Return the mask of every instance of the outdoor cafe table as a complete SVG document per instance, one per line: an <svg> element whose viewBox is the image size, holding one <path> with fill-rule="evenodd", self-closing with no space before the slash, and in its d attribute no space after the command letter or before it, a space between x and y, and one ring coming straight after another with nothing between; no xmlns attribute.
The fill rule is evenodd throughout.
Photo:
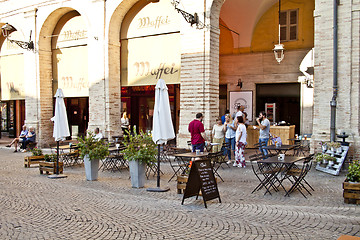
<svg viewBox="0 0 360 240"><path fill-rule="evenodd" d="M108 149L109 151L109 156L108 156L102 161L102 165L98 168L103 170L119 171L124 168L128 168L128 164L127 164L126 160L121 152L124 148L114 148L112 147Z"/></svg>
<svg viewBox="0 0 360 240"><path fill-rule="evenodd" d="M272 188L276 191L278 191L278 187L281 186L284 190L286 192L285 196L290 194L289 193L284 187L282 183L286 178L285 177L279 178L279 174L281 173L285 173L292 168L295 163L304 159L306 157L292 156L285 156L285 160L279 160L278 156L274 156L266 159L260 160L259 159L258 164L262 164L264 165L262 171L264 177L265 177L255 189L260 190L263 186L266 190L266 191L264 195L268 192L271 196L270 189L271 188ZM274 184L278 183L279 185L277 186Z"/></svg>
<svg viewBox="0 0 360 240"><path fill-rule="evenodd" d="M284 154L289 150L293 149L296 145L283 145L279 146L273 145L268 145L270 146L265 146L262 148L269 150L271 154L272 151L276 151L277 154L284 153Z"/></svg>
<svg viewBox="0 0 360 240"><path fill-rule="evenodd" d="M59 146L59 152L60 154L66 152L64 151L69 150L69 152L73 152L71 151L79 149L77 148L79 147L75 144L66 144L68 145L63 145ZM57 146L53 146L55 147L51 147L51 151L54 150L56 151L57 150Z"/></svg>
<svg viewBox="0 0 360 240"><path fill-rule="evenodd" d="M202 158L206 158L209 154L209 152L200 152L200 154L196 154L195 152L189 152L185 153L173 154L173 157L174 155L176 161L181 162L185 165L185 167L182 173L184 173L188 170L190 162L193 159Z"/></svg>

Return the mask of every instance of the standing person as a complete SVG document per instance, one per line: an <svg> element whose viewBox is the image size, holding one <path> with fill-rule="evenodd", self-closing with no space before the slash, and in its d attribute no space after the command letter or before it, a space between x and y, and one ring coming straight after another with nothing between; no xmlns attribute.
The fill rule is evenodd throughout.
<svg viewBox="0 0 360 240"><path fill-rule="evenodd" d="M194 152L198 149L201 151L199 152L204 152L204 148L206 139L206 134L204 128L204 126L202 122L204 117L203 117L202 113L197 113L196 115L196 119L195 119L189 123L188 130L191 134L191 138L192 150Z"/></svg>
<svg viewBox="0 0 360 240"><path fill-rule="evenodd" d="M245 147L247 143L246 140L247 136L246 127L244 123L244 119L241 115L237 117L238 127L236 131L236 144L235 157L235 161L234 165L236 164L237 167L241 167L245 168L246 167L245 162L245 158L244 153Z"/></svg>
<svg viewBox="0 0 360 240"><path fill-rule="evenodd" d="M128 135L128 134L130 130L129 117L128 119L127 112L124 112L121 119L121 126L123 133L123 135Z"/></svg>
<svg viewBox="0 0 360 240"><path fill-rule="evenodd" d="M36 138L36 135L34 127L30 127L28 132L25 138L22 143L22 150L23 148L22 152L26 152L26 148L29 143L31 142L35 142Z"/></svg>
<svg viewBox="0 0 360 240"><path fill-rule="evenodd" d="M23 125L22 128L22 130L18 138L13 139L13 141L9 144L5 146L10 148L14 143L15 150L13 151L16 152L17 152L17 147L18 143L22 143L26 138L26 136L28 132L27 127L26 129L26 125Z"/></svg>
<svg viewBox="0 0 360 240"><path fill-rule="evenodd" d="M227 148L228 162L226 163L230 164L231 162L231 152L234 151L235 147L235 133L236 129L234 126L234 122L232 119L230 114L227 114L225 118L224 128L225 134L225 143L228 143L229 145L228 150Z"/></svg>
<svg viewBox="0 0 360 240"><path fill-rule="evenodd" d="M247 128L250 124L249 120L248 119L248 114L245 112L243 112L243 117L244 123L246 127Z"/></svg>
<svg viewBox="0 0 360 240"><path fill-rule="evenodd" d="M218 118L216 119L216 123L213 127L212 133L211 138L212 136L212 142L215 143L219 143L219 145L214 145L212 149L212 152L219 152L222 148L222 143L223 145L225 135L225 131L222 123L220 118Z"/></svg>
<svg viewBox="0 0 360 240"><path fill-rule="evenodd" d="M231 112L227 109L225 112L225 113L221 118L222 124L226 123L225 122L225 116Z"/></svg>
<svg viewBox="0 0 360 240"><path fill-rule="evenodd" d="M257 124L258 122L260 132L259 137L259 143L264 142L266 147L269 139L270 131L270 122L266 117L266 113L263 111L259 113L259 117L256 120ZM266 149L263 149L260 145L259 149L261 153L262 152L265 157L269 154L268 153Z"/></svg>
<svg viewBox="0 0 360 240"><path fill-rule="evenodd" d="M243 105L239 105L237 108L237 113L236 111L235 118L237 118L239 116L243 116L243 112L245 108L244 107Z"/></svg>

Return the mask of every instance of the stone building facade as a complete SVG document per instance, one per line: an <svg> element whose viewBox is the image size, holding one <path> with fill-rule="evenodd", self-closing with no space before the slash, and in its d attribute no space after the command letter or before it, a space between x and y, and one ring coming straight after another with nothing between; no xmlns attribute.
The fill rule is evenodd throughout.
<svg viewBox="0 0 360 240"><path fill-rule="evenodd" d="M189 123L198 111L205 114L204 124L208 134L216 120L229 105L230 92L251 91L254 104L250 106L253 120L262 107L257 106L259 86L271 84L293 84L298 89L296 106L298 110L299 134L313 133L312 148L317 148L317 141L329 140L330 122L330 102L332 95L332 50L333 6L326 1L312 0L281 1L282 11L293 10L297 12L297 38L293 41L285 41L285 57L280 66L275 60L271 49L278 40L278 1L274 0L241 1L229 0L208 0L204 1L180 0L178 8L192 14L196 12L200 21L205 26L188 23L176 10L164 12L160 10L153 16L171 16L179 24L168 33L180 34L179 41L175 48L179 49L180 80L175 82L180 90L175 108L177 142L178 146L185 146L189 136L187 129ZM120 120L124 107L122 100L122 76L123 68L122 63L124 42L122 36L129 34L123 32L127 22L132 20L144 8L157 4L170 5L172 1L122 0L106 1L102 0L34 1L30 4L26 1L2 0L0 4L0 26L9 23L18 30L9 34L12 39L28 41L29 32L35 44L35 51L28 51L18 48L8 48L5 36L0 36L0 56L4 59L11 55L21 55L23 59L23 83L25 106L25 120L26 124L35 126L38 131L38 141L42 147L52 142L52 125L49 120L53 115L53 104L54 82L61 85L62 69L66 67L60 58L54 58L54 51L60 51L65 59L67 49L76 49L82 53L86 52L86 59L79 57L78 62L86 63L87 72L84 74L88 87L84 93L75 92L71 97L88 99L88 107L87 128L92 129L99 127L107 137L121 134ZM342 0L339 4L339 89L337 103L337 132L344 131L350 134L349 140L356 150L359 140L359 56L359 1ZM314 88L308 86L303 73L298 69L310 49L314 49ZM71 38L67 43L60 43L60 37L66 35L66 29L74 29L79 23L86 36ZM3 83L6 79L5 69L0 70ZM243 84L240 90L237 84L240 78ZM224 89L225 97L219 96Z"/></svg>

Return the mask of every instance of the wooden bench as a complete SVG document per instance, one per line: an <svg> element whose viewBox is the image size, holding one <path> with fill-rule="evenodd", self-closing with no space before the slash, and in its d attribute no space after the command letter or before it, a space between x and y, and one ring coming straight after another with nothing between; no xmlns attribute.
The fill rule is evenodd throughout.
<svg viewBox="0 0 360 240"><path fill-rule="evenodd" d="M41 161L43 162L39 162L39 166L40 174L43 174L44 171L47 174L56 174L56 162L51 162ZM59 173L63 173L63 162L59 162Z"/></svg>
<svg viewBox="0 0 360 240"><path fill-rule="evenodd" d="M45 155L40 155L42 156L30 156L24 157L24 167L27 168L31 168L29 167L33 164L37 164L41 162L41 161L45 161L44 156Z"/></svg>

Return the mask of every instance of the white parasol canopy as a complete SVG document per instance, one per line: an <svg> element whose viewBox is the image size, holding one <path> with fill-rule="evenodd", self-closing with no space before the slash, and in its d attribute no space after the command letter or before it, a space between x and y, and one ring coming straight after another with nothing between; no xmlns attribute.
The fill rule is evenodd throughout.
<svg viewBox="0 0 360 240"><path fill-rule="evenodd" d="M161 144L165 143L169 140L174 139L175 137L171 115L170 106L169 102L168 89L163 79L159 79L156 85L155 90L155 102L153 120L153 126L152 137L153 141L157 144Z"/></svg>
<svg viewBox="0 0 360 240"><path fill-rule="evenodd" d="M50 120L54 121L53 138L54 136L56 142L57 141L63 140L70 135L68 124L67 114L65 105L64 100L64 95L62 89L58 88L56 93L55 96L56 100L55 105L55 116Z"/></svg>

